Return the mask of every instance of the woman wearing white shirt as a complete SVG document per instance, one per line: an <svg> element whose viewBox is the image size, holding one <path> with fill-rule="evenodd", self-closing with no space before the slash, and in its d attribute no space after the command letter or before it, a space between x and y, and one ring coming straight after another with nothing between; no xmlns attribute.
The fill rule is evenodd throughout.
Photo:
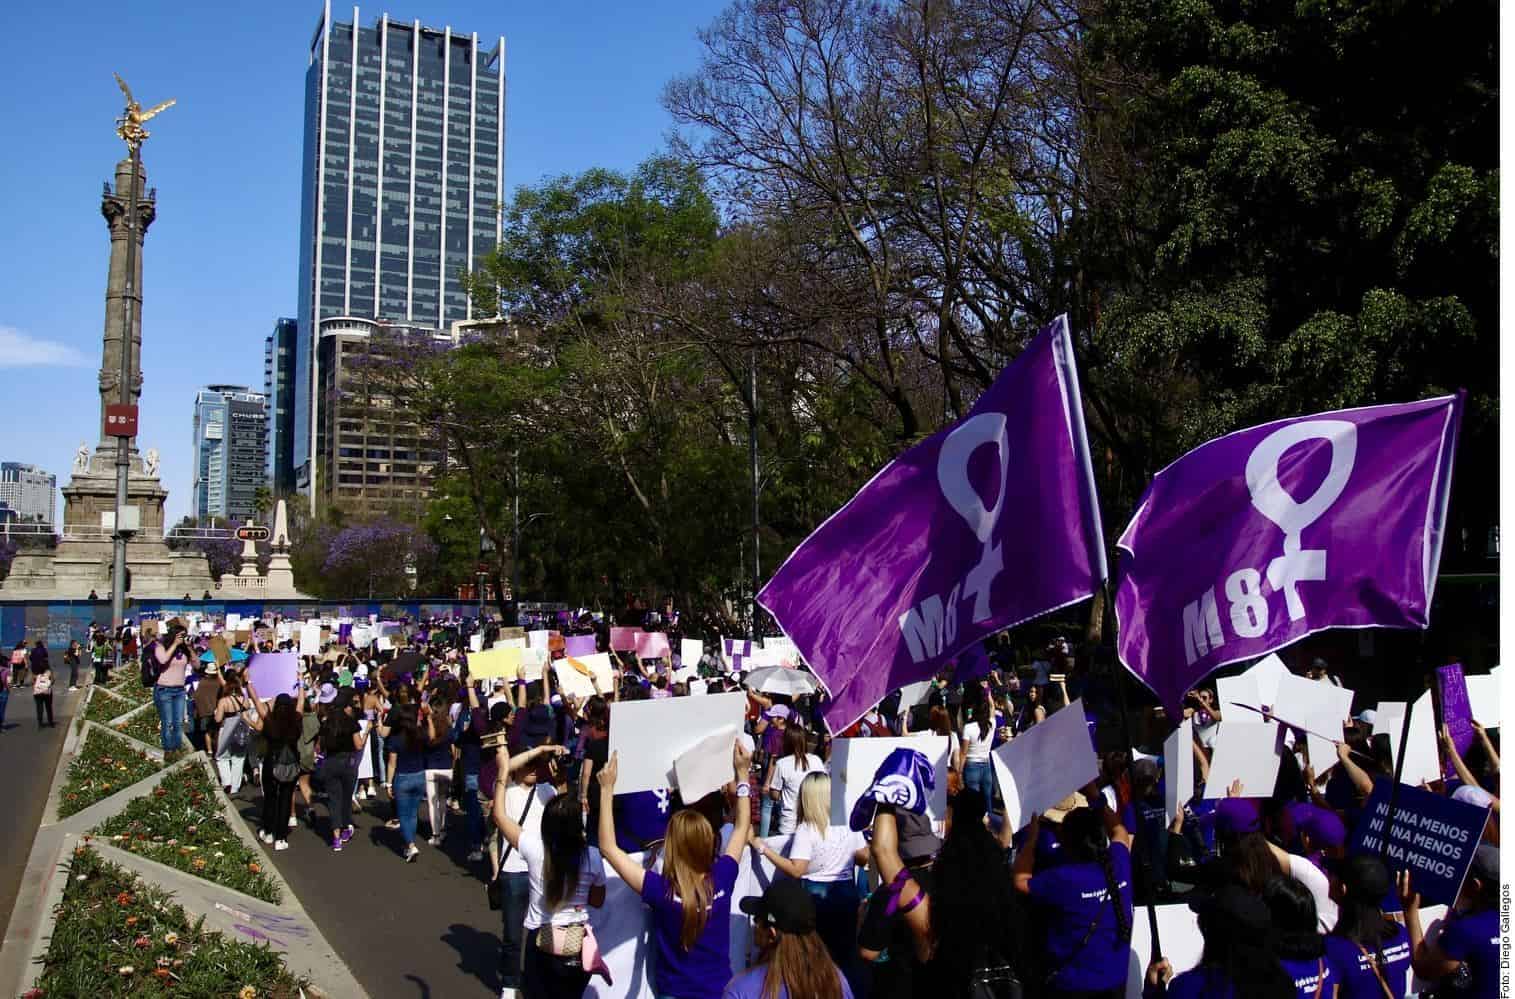
<svg viewBox="0 0 1515 999"><path fill-rule="evenodd" d="M826 772L826 765L820 757L808 752L808 734L797 724L790 724L784 733L784 755L769 768L765 791L769 796L778 801L780 809L778 835L789 834L795 832L797 808L801 783L809 773Z"/></svg>
<svg viewBox="0 0 1515 999"><path fill-rule="evenodd" d="M995 782L990 758L995 730L992 705L987 698L980 698L970 709L970 720L963 729L961 746L958 751L958 766L962 776L964 789L977 790L982 794L987 805L993 806Z"/></svg>
<svg viewBox="0 0 1515 999"><path fill-rule="evenodd" d="M772 849L749 830L749 840L760 856L771 861L778 870L803 882L815 901L817 930L833 959L850 982L854 979L856 946L855 941L859 898L855 877L856 866L868 862L867 844L861 832L853 832L848 825L829 825L831 802L831 780L825 772L813 772L803 777L799 794L799 819L787 857Z"/></svg>
<svg viewBox="0 0 1515 999"><path fill-rule="evenodd" d="M591 973L582 966L581 955L585 934L589 932L589 908L603 905L607 889L601 852L586 843L582 811L574 795L557 795L543 808L539 833L524 829L506 807L506 780L496 780L492 813L495 824L526 863L529 882L529 896L525 920L524 995L555 998L582 996ZM502 746L497 753L499 773L509 774L509 750Z"/></svg>

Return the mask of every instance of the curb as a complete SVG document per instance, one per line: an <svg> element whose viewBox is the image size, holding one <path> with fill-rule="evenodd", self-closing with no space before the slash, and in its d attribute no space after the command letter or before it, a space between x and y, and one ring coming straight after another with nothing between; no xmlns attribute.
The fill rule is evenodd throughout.
<svg viewBox="0 0 1515 999"><path fill-rule="evenodd" d="M82 815L90 814L133 788L149 788L155 785L163 772L163 755L161 750L143 752L147 757L155 761L160 767L159 771L134 785L126 787L66 818L60 818L58 811L61 795L67 779L68 770L90 730L95 729L114 738L123 740L133 747L142 745L96 722L87 721L82 725L69 732L64 745L44 810L41 825L44 828L72 821ZM183 761L177 761L171 766L179 766Z"/></svg>

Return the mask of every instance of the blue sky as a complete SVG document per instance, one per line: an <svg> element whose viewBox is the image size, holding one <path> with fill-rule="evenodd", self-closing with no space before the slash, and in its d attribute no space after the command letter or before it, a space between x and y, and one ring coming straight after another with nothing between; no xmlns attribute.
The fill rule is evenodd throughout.
<svg viewBox="0 0 1515 999"><path fill-rule="evenodd" d="M320 3L200 4L147 0L125 5L87 0L57 8L27 3L0 4L0 88L6 106L0 180L8 204L0 240L0 379L4 379L0 459L37 463L66 483L75 448L98 440L98 370L108 238L99 210L101 188L125 150L112 129L123 102L111 74L119 69L145 107L173 96L179 103L152 122L143 157L150 184L158 188L158 217L147 235L144 278L144 390L139 447L160 449L171 523L187 512L190 500L192 404L196 387L214 382L262 386L263 343L276 318L295 313L303 84L308 44L320 12ZM360 22L370 24L382 13L490 37L505 34L508 54L507 187L598 166L627 169L662 147L672 125L658 100L665 81L698 65L697 31L722 11L724 0L646 0L642 2L488 3L481 0L408 0L408 6L360 6ZM334 20L350 19L351 7L334 7Z"/></svg>

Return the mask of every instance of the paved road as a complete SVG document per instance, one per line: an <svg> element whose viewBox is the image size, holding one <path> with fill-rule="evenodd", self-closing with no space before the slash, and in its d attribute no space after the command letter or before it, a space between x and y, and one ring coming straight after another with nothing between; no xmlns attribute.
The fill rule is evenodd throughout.
<svg viewBox="0 0 1515 999"><path fill-rule="evenodd" d="M486 864L467 864L462 816L449 816L450 834L439 849L419 840L421 855L411 865L401 861L399 832L385 829L382 822L394 814L387 799L367 799L364 812L355 814L356 836L341 853L333 853L325 836L328 827L324 804L315 805L319 833L304 824L290 835L291 849L279 853L263 848L352 973L374 999L430 999L498 995L499 914L488 909L482 879ZM260 818L261 796L257 788L245 787L239 794L240 811L255 833Z"/></svg>
<svg viewBox="0 0 1515 999"><path fill-rule="evenodd" d="M55 727L38 730L36 723L35 703L29 687L12 690L0 738L0 801L7 805L0 809L0 840L9 862L0 864L0 939L4 938L28 856L40 822L67 727L83 691L71 694L64 688L57 689L54 697Z"/></svg>

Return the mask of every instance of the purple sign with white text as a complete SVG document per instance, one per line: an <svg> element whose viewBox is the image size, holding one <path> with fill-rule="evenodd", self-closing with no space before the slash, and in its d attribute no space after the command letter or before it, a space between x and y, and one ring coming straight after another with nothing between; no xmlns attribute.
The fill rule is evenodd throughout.
<svg viewBox="0 0 1515 999"><path fill-rule="evenodd" d="M1450 664L1437 669L1442 718L1458 754L1465 757L1476 739L1473 727L1473 714L1463 670L1461 664ZM1448 760L1443 760L1443 775L1449 779L1456 776L1455 769Z"/></svg>
<svg viewBox="0 0 1515 999"><path fill-rule="evenodd" d="M1277 421L1216 438L1183 456L1155 476L1118 544L1122 552L1116 601L1119 659L1175 712L1186 689L1220 666L1264 655L1327 627L1428 627L1463 398L1459 395L1406 404L1365 407Z"/></svg>
<svg viewBox="0 0 1515 999"><path fill-rule="evenodd" d="M961 650L992 633L1092 596L1106 576L1104 550L1069 329L1065 316L1042 330L983 394L966 417L899 455L805 540L774 575L758 596L833 697L825 721L834 733L847 728L892 689L933 676Z"/></svg>

